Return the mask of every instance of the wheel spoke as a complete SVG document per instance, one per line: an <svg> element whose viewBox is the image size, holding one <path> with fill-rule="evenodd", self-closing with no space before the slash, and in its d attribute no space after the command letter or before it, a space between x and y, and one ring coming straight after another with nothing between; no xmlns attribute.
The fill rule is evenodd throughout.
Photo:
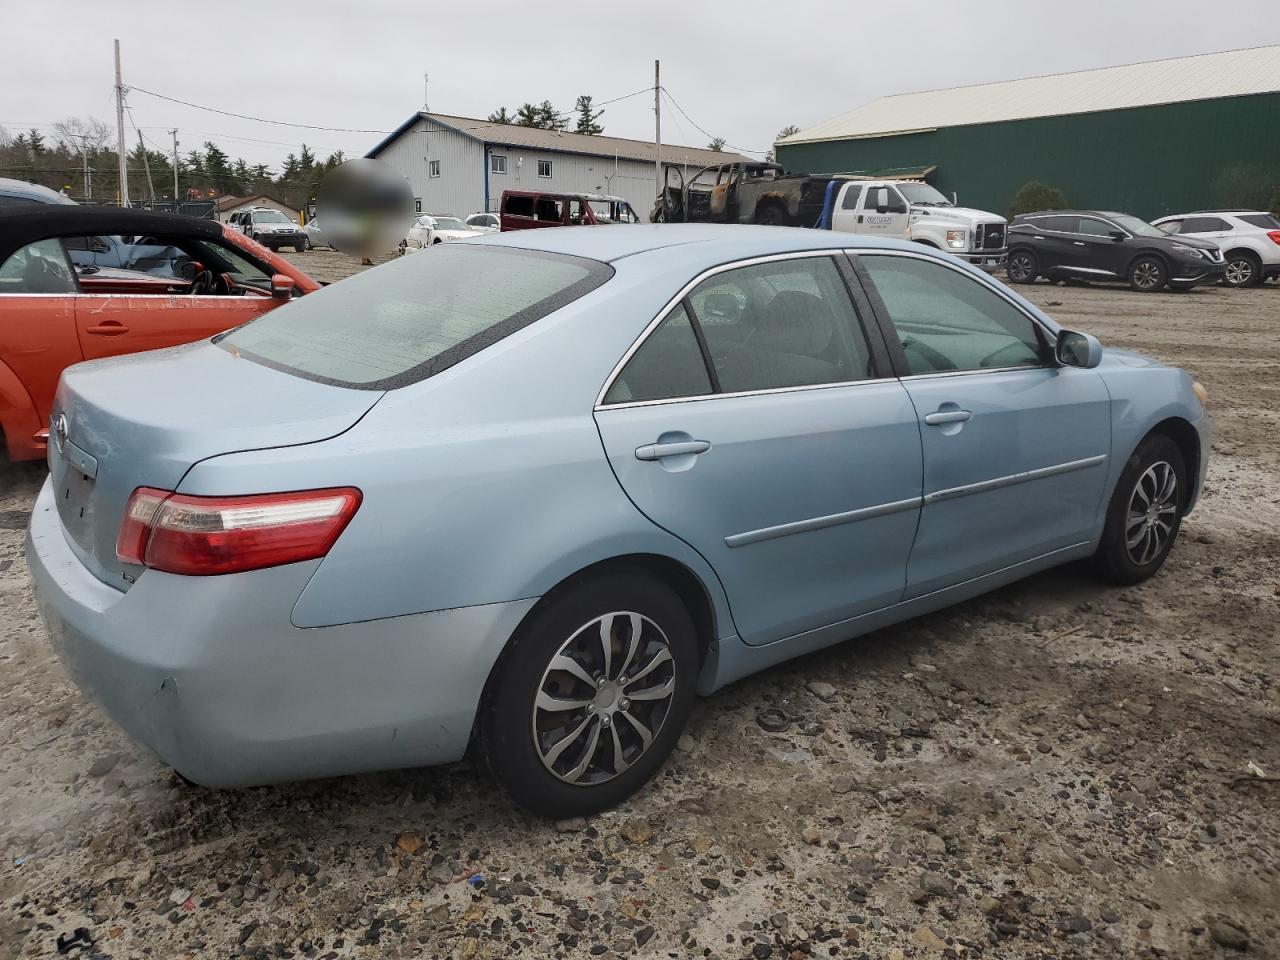
<svg viewBox="0 0 1280 960"><path fill-rule="evenodd" d="M1144 513L1129 513L1126 525L1126 531L1132 531L1135 527L1145 523L1146 517Z"/></svg>
<svg viewBox="0 0 1280 960"><path fill-rule="evenodd" d="M628 687L632 686L640 680L652 673L656 668L664 663L672 661L672 657L668 649L663 647L644 668L633 676L629 678ZM629 693L627 694L634 699L634 696Z"/></svg>
<svg viewBox="0 0 1280 960"><path fill-rule="evenodd" d="M614 773L617 774L622 772L631 765L625 758L618 730L617 724L615 722L610 728L613 746L613 755Z"/></svg>
<svg viewBox="0 0 1280 960"><path fill-rule="evenodd" d="M605 618L601 618L599 631L603 655L603 675L607 679L611 678L612 642L612 626L616 615Z"/></svg>
<svg viewBox="0 0 1280 960"><path fill-rule="evenodd" d="M1149 531L1144 520L1138 532L1126 539L1126 548L1132 553L1146 537Z"/></svg>
<svg viewBox="0 0 1280 960"><path fill-rule="evenodd" d="M620 716L625 717L641 738L642 753L648 749L653 740L653 733L637 718L629 712L625 711L621 711Z"/></svg>
<svg viewBox="0 0 1280 960"><path fill-rule="evenodd" d="M562 671L570 674L584 683L594 688L595 680L578 662L563 654L559 654L552 659L548 672Z"/></svg>
<svg viewBox="0 0 1280 960"><path fill-rule="evenodd" d="M639 647L642 633L642 624L640 616L632 612L629 616L630 624L630 634L624 659L617 676L625 677Z"/></svg>
<svg viewBox="0 0 1280 960"><path fill-rule="evenodd" d="M549 766L554 764L565 750L579 738L583 730L594 720L599 718L590 715L585 717L573 728L569 734L559 741L543 754L544 761Z"/></svg>
<svg viewBox="0 0 1280 960"><path fill-rule="evenodd" d="M592 698L580 699L563 699L551 696L544 691L539 691L536 700L536 705L538 709L551 712L563 712L585 708L593 702Z"/></svg>
<svg viewBox="0 0 1280 960"><path fill-rule="evenodd" d="M565 778L571 782L577 782L588 769L594 756L599 740L601 725L598 717L593 717L597 722L593 724L584 749L579 761L569 772L565 774Z"/></svg>
<svg viewBox="0 0 1280 960"><path fill-rule="evenodd" d="M632 692L628 692L627 696L632 701L645 701L666 699L674 691L675 683L674 676L658 686Z"/></svg>

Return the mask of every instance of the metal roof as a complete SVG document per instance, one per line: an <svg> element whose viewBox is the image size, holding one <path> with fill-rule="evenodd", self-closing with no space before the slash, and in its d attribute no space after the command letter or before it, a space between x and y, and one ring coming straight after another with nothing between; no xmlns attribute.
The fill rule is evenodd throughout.
<svg viewBox="0 0 1280 960"><path fill-rule="evenodd" d="M850 112L828 120L780 140L778 144L798 144L847 139L882 137L958 126L1123 109L1280 91L1280 46L1269 46L1045 76L883 97Z"/></svg>
<svg viewBox="0 0 1280 960"><path fill-rule="evenodd" d="M485 120L434 113L419 112L413 115L367 153L366 157L374 158L389 144L424 117L486 144L526 148L535 150L654 162L655 150L653 142L497 123ZM686 163L700 167L749 160L737 153L663 143L662 156L665 163Z"/></svg>

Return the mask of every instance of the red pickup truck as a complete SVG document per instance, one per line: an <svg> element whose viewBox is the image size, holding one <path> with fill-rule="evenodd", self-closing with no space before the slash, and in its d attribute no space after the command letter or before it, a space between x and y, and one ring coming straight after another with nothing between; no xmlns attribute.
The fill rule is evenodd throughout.
<svg viewBox="0 0 1280 960"><path fill-rule="evenodd" d="M500 212L501 231L581 225L599 225L619 223L640 223L640 219L626 200L612 196L507 190L502 193Z"/></svg>

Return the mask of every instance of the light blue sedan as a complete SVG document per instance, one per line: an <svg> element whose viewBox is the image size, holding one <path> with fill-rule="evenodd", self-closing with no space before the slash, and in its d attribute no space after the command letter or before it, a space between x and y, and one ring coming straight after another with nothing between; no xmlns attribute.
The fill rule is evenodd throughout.
<svg viewBox="0 0 1280 960"><path fill-rule="evenodd" d="M188 778L216 788L455 761L472 747L515 800L544 815L577 815L620 802L653 775L676 741L696 697L774 663L951 604L1068 560L1089 559L1111 581L1134 584L1159 570L1202 486L1208 448L1203 389L1184 372L1066 330L998 282L937 250L837 233L748 226L664 225L610 231L581 228L486 236L387 264L315 293L209 342L67 369L51 424L50 474L33 513L26 552L49 634L72 676L124 728Z"/></svg>

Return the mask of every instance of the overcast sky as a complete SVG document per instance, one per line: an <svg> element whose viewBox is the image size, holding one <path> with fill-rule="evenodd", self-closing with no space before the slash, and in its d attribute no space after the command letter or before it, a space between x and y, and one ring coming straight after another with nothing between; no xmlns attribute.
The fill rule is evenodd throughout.
<svg viewBox="0 0 1280 960"><path fill-rule="evenodd" d="M140 0L107 3L78 0L5 3L3 56L0 60L0 123L12 134L70 116L95 116L114 124L112 38L121 39L125 83L219 110L296 123L389 132L423 105L423 72L430 73L430 107L438 112L483 117L499 106L548 99L566 112L580 93L604 102L652 86L653 59L661 59L663 84L692 120L663 105L663 142L704 146L709 138L693 124L743 150L765 151L784 125L808 126L889 94L1280 43L1278 0L1240 0L1217 6L1198 0L982 0L916 0L908 5L865 0L731 0L724 2L513 0L228 0L210 7ZM128 96L134 118L148 138L167 148L169 127L178 127L182 152L212 138L230 154L275 167L304 140L323 155L337 148L359 156L381 138L375 133L320 132L241 120L170 103L135 91ZM608 105L602 122L610 135L653 138L652 94L646 93Z"/></svg>

